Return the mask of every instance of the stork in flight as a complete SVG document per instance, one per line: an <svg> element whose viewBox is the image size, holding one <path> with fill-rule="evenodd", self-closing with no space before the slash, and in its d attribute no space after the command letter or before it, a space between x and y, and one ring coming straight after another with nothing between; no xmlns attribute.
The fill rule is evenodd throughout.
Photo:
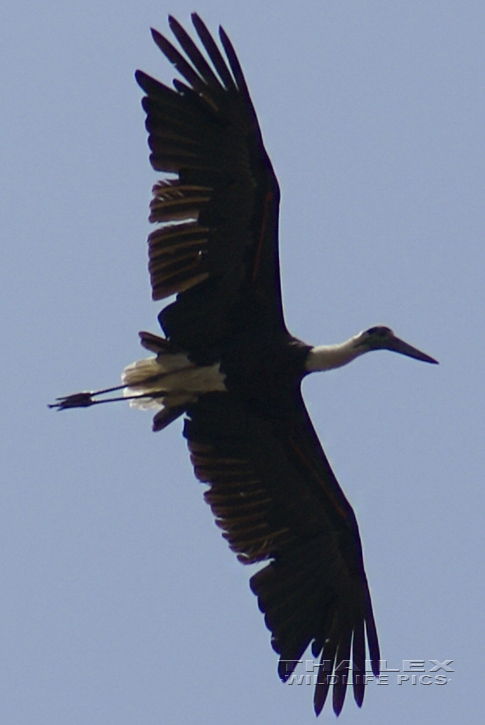
<svg viewBox="0 0 485 725"><path fill-rule="evenodd" d="M185 415L184 430L197 478L210 486L204 494L226 539L242 564L267 563L250 581L279 657L278 675L286 682L308 647L320 662L314 696L315 713L320 714L332 682L334 712L340 714L350 681L358 706L364 701L366 645L375 676L379 673L379 646L356 517L332 471L309 418L300 390L302 379L311 372L339 367L367 352L385 348L431 364L437 361L397 338L389 327L373 326L339 345L311 347L291 335L286 328L282 306L278 257L278 220L279 190L238 59L224 29L218 30L225 57L197 14L191 16L200 42L197 46L176 19L169 18L170 27L185 56L157 31L151 31L156 44L183 77L171 89L138 70L135 77L146 95L143 99L153 169L170 175L154 186L149 220L158 225L149 236L149 268L154 301L178 295L158 316L165 338L142 331L141 344L156 355L129 365L122 373L123 385L101 391L79 393L59 398L52 407L64 409L117 400L97 396L123 389L125 397L138 407L156 409L152 428L159 431L179 416Z"/></svg>

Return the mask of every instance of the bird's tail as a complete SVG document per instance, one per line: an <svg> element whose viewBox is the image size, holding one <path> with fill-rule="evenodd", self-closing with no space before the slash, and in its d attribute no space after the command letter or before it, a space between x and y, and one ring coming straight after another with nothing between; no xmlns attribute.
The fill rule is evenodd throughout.
<svg viewBox="0 0 485 725"><path fill-rule="evenodd" d="M153 430L157 431L164 428L185 412L189 404L197 400L198 395L216 390L221 391L225 390L224 375L220 373L218 364L200 367L190 361L187 354L173 345L170 341L147 332L140 332L141 345L157 354L156 356L131 363L122 372L122 385L96 391L81 392L57 398L55 403L49 406L60 410L77 407L87 407L97 404L124 400L128 400L131 406L143 409L157 409L153 421ZM114 397L103 397L117 391L123 391L122 395Z"/></svg>

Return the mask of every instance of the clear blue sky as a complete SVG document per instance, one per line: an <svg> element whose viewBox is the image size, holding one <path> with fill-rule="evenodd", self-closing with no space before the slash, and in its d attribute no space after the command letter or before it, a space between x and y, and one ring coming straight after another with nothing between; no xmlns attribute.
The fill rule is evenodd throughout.
<svg viewBox="0 0 485 725"><path fill-rule="evenodd" d="M151 0L4 0L0 12L1 283L3 423L0 500L0 721L12 725L144 725L313 723L311 687L281 685L268 634L247 583L250 572L239 565L221 538L192 473L179 424L153 435L150 416L119 405L56 414L45 407L57 395L116 384L123 366L142 355L137 330L157 330L158 305L151 302L146 262L147 207L155 175L149 167L140 94L132 75L137 66L169 82L173 72L149 38L150 24L164 32L169 11L188 25L190 11L197 10L213 30L222 22L238 51L282 189L281 254L285 309L291 331L313 344L337 342L373 324L387 323L403 338L441 360L438 368L386 353L372 353L342 370L314 376L303 388L318 433L359 520L383 656L395 668L405 659L453 659L455 671L447 685L369 685L362 711L348 698L340 723L479 723L483 717L481 663L483 649L484 371L484 127L485 5L481 1L417 0L304 0L291 4L273 0L162 2ZM327 708L320 721L335 720Z"/></svg>

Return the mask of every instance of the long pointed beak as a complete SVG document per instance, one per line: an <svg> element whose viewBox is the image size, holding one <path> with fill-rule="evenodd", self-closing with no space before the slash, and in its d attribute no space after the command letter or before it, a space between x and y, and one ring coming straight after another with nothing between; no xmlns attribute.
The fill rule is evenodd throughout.
<svg viewBox="0 0 485 725"><path fill-rule="evenodd" d="M405 342L397 337L394 337L386 342L386 348L388 349L421 361L434 364L439 364L437 360Z"/></svg>

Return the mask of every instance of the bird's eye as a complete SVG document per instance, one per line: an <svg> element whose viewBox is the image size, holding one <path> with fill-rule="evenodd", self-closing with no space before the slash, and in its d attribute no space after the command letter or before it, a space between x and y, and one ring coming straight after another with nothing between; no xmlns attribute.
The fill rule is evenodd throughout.
<svg viewBox="0 0 485 725"><path fill-rule="evenodd" d="M382 326L375 326L373 327L368 329L367 332L370 336L383 338L387 336L390 332L389 328Z"/></svg>

